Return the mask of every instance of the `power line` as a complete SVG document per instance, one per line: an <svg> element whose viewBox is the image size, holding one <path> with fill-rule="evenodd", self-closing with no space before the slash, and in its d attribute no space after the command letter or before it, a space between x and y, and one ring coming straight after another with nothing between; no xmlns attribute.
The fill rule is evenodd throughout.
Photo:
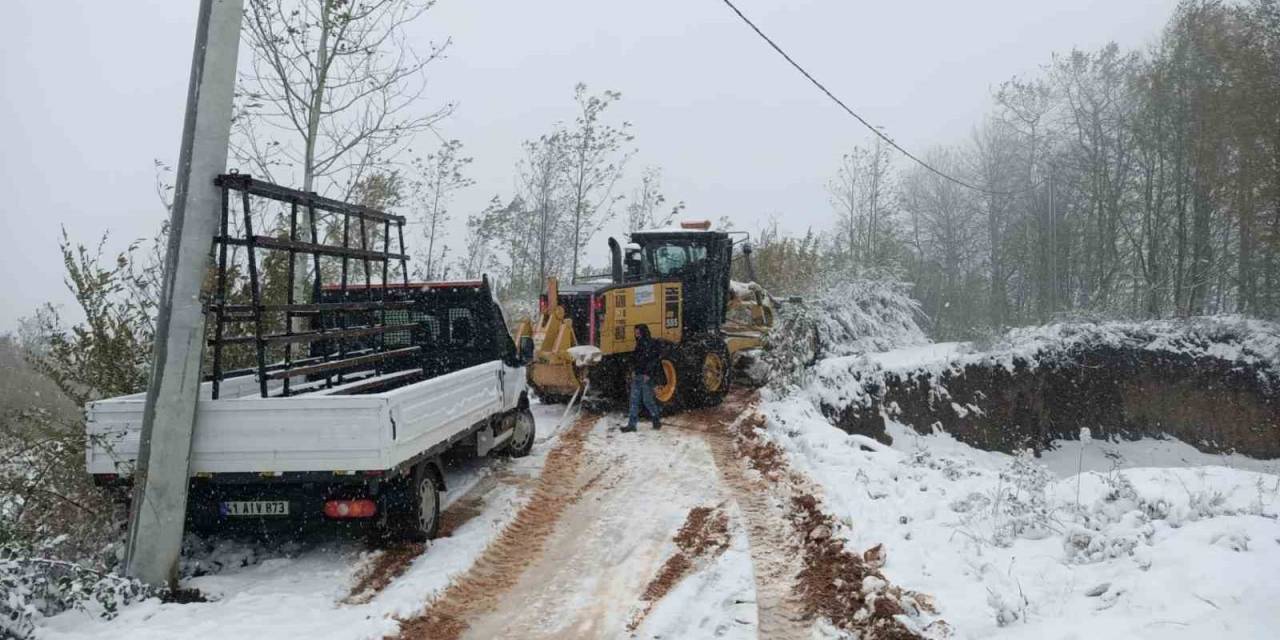
<svg viewBox="0 0 1280 640"><path fill-rule="evenodd" d="M911 160L931 172L951 182L972 190L992 195L1011 195L1035 188L1036 185L1020 191L996 191L980 187L950 175L936 168L911 153L897 143L854 111L829 90L768 36L735 6L731 0L722 0L730 9L793 67L829 98L873 133Z"/></svg>

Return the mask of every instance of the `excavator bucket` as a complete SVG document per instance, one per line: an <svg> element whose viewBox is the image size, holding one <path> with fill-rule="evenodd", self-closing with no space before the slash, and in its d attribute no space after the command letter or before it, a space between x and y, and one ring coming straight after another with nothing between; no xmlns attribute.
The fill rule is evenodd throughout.
<svg viewBox="0 0 1280 640"><path fill-rule="evenodd" d="M546 303L540 311L537 325L533 326L528 320L523 321L517 331L517 342L521 335L532 335L535 347L533 360L527 367L528 383L543 401L562 401L576 393L582 382L569 350L578 345L572 322L566 318L566 312L558 298L558 284L556 278L548 278Z"/></svg>

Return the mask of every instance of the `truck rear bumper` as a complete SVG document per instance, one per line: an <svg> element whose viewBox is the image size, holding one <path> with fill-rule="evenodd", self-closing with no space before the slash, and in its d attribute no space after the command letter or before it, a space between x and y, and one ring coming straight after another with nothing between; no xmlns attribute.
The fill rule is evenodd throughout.
<svg viewBox="0 0 1280 640"><path fill-rule="evenodd" d="M387 483L377 479L368 480L361 478L345 482L262 482L216 483L193 481L189 492L187 516L189 529L197 532L256 531L297 531L323 526L363 527L377 523L388 506L385 499L389 494L385 489ZM326 518L324 511L325 504L328 500L370 498L377 504L378 510L372 517L345 519ZM228 503L242 503L287 504L287 513L272 515L232 515L227 507Z"/></svg>

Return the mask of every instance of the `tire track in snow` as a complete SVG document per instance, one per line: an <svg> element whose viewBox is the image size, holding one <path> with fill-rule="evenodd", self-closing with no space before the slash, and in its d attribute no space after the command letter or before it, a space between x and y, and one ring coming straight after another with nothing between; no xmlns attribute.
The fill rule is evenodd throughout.
<svg viewBox="0 0 1280 640"><path fill-rule="evenodd" d="M418 640L450 640L460 637L473 618L495 608L501 596L517 582L525 570L539 555L547 537L553 532L561 514L579 492L578 473L587 436L599 418L596 414L584 412L560 438L555 448L549 453L533 495L503 532L489 546L466 573L460 576L418 616L402 621L398 638Z"/></svg>
<svg viewBox="0 0 1280 640"><path fill-rule="evenodd" d="M525 640L608 639L628 637L628 625L646 604L645 593L653 578L661 574L666 560L679 545L675 541L691 510L729 500L719 481L708 445L698 433L680 429L621 433L618 429L626 419L615 412L590 432L579 471L576 499L561 513L555 529L519 581L502 595L499 607L471 619L463 639L520 638ZM713 595L710 599L684 603L693 607L719 607L722 603ZM740 561L750 564L744 553Z"/></svg>
<svg viewBox="0 0 1280 640"><path fill-rule="evenodd" d="M675 426L702 433L712 453L721 481L737 503L747 532L755 579L759 638L780 640L807 639L811 634L812 621L807 618L799 596L797 576L801 569L801 551L782 505L767 482L757 475L753 477L746 473L746 461L738 453L730 430L733 424L749 415L751 393L737 392L728 397L722 406L685 413L672 422Z"/></svg>

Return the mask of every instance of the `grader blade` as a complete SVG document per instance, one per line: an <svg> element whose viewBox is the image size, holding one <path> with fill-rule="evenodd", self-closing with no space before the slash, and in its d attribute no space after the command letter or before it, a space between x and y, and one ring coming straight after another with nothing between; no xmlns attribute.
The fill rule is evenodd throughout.
<svg viewBox="0 0 1280 640"><path fill-rule="evenodd" d="M567 317L563 306L559 304L556 278L548 278L547 302L541 310L537 326L533 328L528 321L522 322L519 332L530 331L535 345L533 361L527 367L528 382L543 402L561 402L576 394L583 385L569 349L579 345L571 322Z"/></svg>

